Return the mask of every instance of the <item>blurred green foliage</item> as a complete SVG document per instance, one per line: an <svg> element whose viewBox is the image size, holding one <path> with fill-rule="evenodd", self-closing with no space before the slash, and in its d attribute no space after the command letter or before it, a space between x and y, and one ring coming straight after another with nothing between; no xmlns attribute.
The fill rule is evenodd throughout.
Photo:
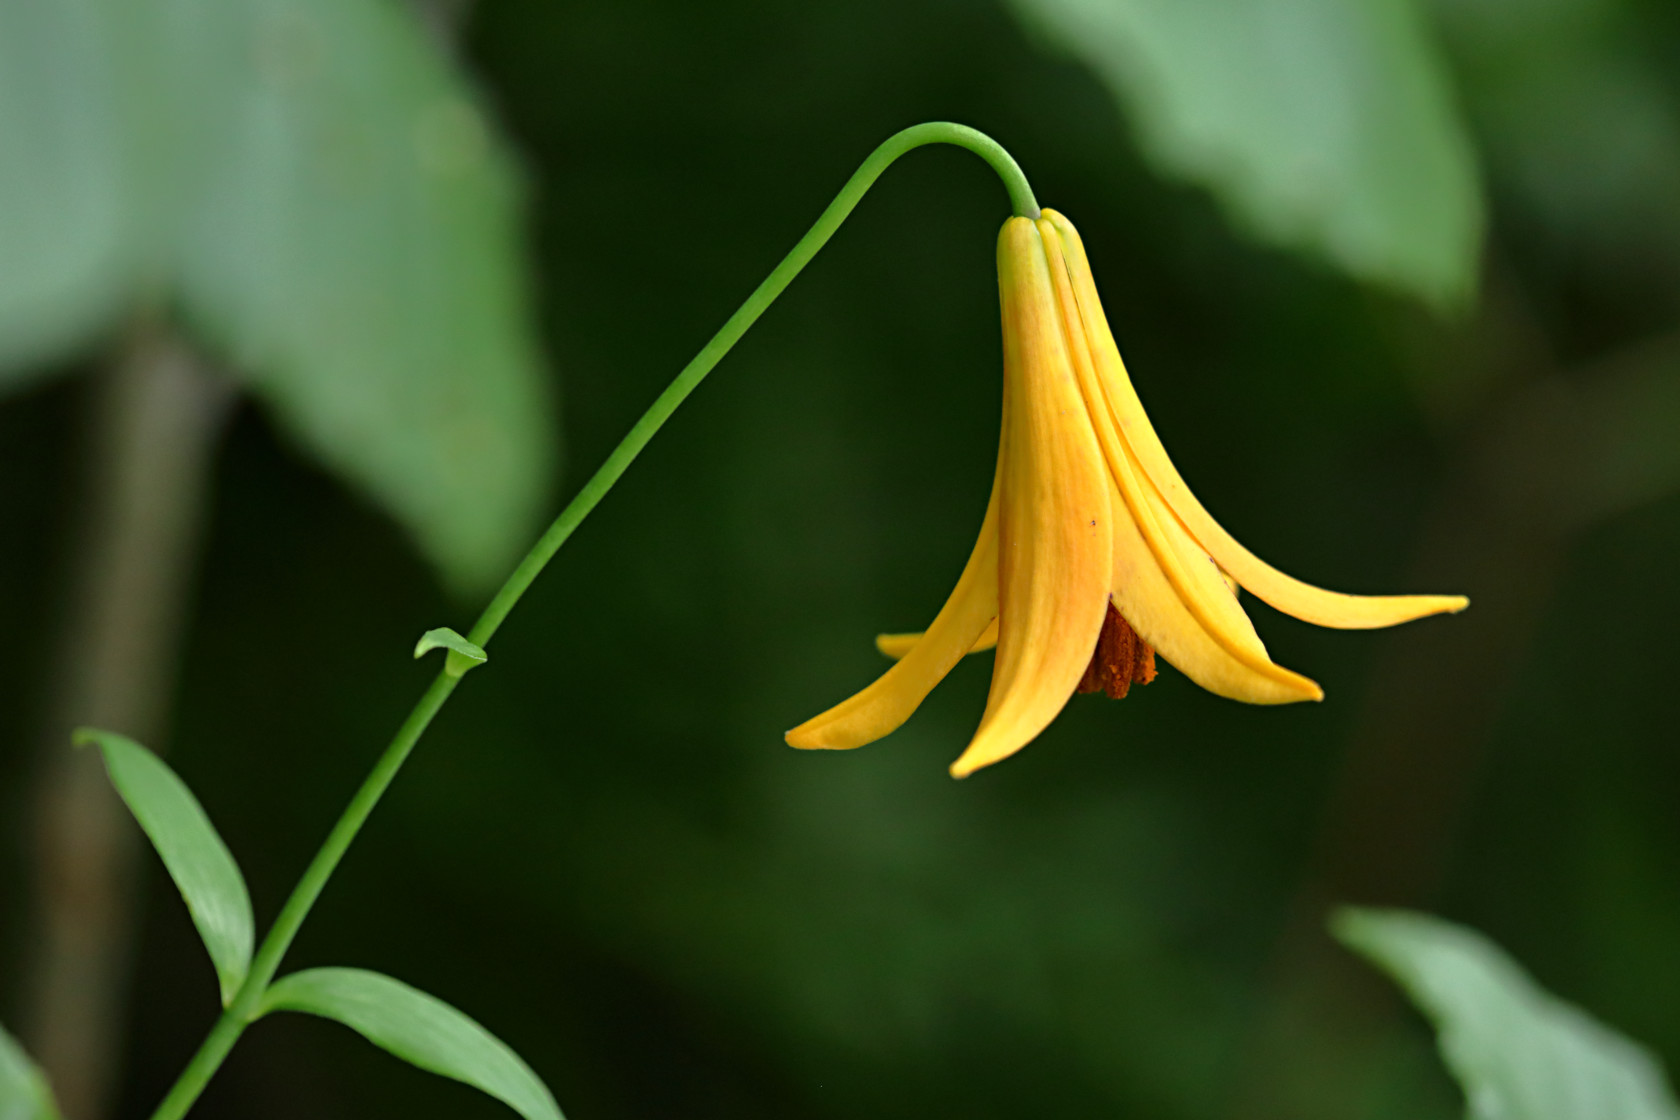
<svg viewBox="0 0 1680 1120"><path fill-rule="evenodd" d="M904 161L647 453L539 583L393 789L299 941L293 962L374 965L466 1008L528 1059L574 1117L1088 1116L1424 1120L1462 1113L1422 1022L1321 928L1332 901L1420 905L1484 929L1557 991L1676 1061L1680 856L1671 708L1680 527L1672 442L1680 367L1680 192L1672 191L1680 14L1643 0L1443 0L1415 36L1445 44L1450 88L1471 124L1489 201L1485 299L1454 323L1234 232L1222 200L1160 178L1142 124L1090 70L1022 35L1015 9L942 0L568 4L484 0L462 46L528 166L543 337L565 379L568 477L574 485L796 237L875 142L916 119L962 119L1006 143L1047 203L1078 222L1139 390L1190 483L1240 539L1294 574L1346 590L1468 592L1472 611L1387 634L1329 633L1256 610L1270 650L1326 685L1326 704L1264 711L1218 701L1169 673L1120 704L1082 697L1021 756L960 784L944 776L984 702L985 659L962 666L904 730L866 751L808 756L784 749L779 734L880 671L871 636L925 623L959 567L983 509L995 446L999 349L992 250L1005 205L995 183L963 153L922 152ZM242 857L260 921L271 914L428 672L403 656L426 627L463 622L391 524L295 455L259 412L245 411L227 440L181 688L174 760ZM500 1116L499 1105L342 1042L333 1025L275 1019L251 1031L196 1114L214 1117ZM46 633L56 618L81 382L62 378L0 407L0 614L17 633ZM215 980L167 883L154 876L135 992L123 1115L144 1116L209 1024ZM44 670L24 647L0 648L0 821L22 820L18 796ZM15 858L0 883L8 932L23 888ZM0 1020L16 983L0 972Z"/></svg>
<svg viewBox="0 0 1680 1120"><path fill-rule="evenodd" d="M1347 909L1334 916L1331 926L1339 939L1390 973L1437 1026L1442 1056L1465 1091L1468 1120L1571 1120L1591 1116L1603 1120L1677 1120L1680 1109L1659 1065L1648 1052L1575 1006L1544 991L1507 955L1474 931L1415 912Z"/></svg>
<svg viewBox="0 0 1680 1120"><path fill-rule="evenodd" d="M554 455L550 394L528 322L516 171L470 90L410 10L384 0L146 0L11 0L0 13L0 260L0 385L113 329L118 317L182 316L313 456L374 497L410 529L446 578L465 591L491 586L524 547L546 494Z"/></svg>
<svg viewBox="0 0 1680 1120"><path fill-rule="evenodd" d="M116 310L133 255L135 231L126 219L123 191L124 135L116 113L115 75L96 12L86 4L11 3L0 8L0 126L6 156L0 163L0 241L8 263L0 277L0 375L8 379L40 368L40 363L70 348Z"/></svg>
<svg viewBox="0 0 1680 1120"><path fill-rule="evenodd" d="M0 1028L0 1120L58 1120L57 1113L44 1079L29 1057L9 1034Z"/></svg>
<svg viewBox="0 0 1680 1120"><path fill-rule="evenodd" d="M1114 89L1133 124L1140 148L1161 171L1210 187L1240 224L1270 242L1309 250L1357 276L1418 294L1446 308L1461 308L1475 293L1483 224L1482 203L1471 144L1457 113L1443 65L1414 0L1266 0L1013 0L1028 23L1090 65Z"/></svg>

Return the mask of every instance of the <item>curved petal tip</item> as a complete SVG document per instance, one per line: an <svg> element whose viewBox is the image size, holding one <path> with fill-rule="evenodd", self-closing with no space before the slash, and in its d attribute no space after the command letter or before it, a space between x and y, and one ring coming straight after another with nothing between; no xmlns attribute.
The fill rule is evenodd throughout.
<svg viewBox="0 0 1680 1120"><path fill-rule="evenodd" d="M862 744L847 742L837 742L824 736L820 728L814 728L810 725L816 720L787 731L784 735L785 742L792 747L804 750L827 750L851 749Z"/></svg>
<svg viewBox="0 0 1680 1120"><path fill-rule="evenodd" d="M877 650L886 657L895 660L902 660L922 637L922 633L883 633L876 636L875 643Z"/></svg>

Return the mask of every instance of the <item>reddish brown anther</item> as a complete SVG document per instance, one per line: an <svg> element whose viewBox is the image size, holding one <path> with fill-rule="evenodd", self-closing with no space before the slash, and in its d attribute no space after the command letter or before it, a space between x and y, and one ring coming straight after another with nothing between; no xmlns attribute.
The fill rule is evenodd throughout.
<svg viewBox="0 0 1680 1120"><path fill-rule="evenodd" d="M1154 649L1140 638L1110 602L1092 658L1077 688L1078 693L1103 692L1112 699L1125 698L1132 684L1148 684L1156 675Z"/></svg>

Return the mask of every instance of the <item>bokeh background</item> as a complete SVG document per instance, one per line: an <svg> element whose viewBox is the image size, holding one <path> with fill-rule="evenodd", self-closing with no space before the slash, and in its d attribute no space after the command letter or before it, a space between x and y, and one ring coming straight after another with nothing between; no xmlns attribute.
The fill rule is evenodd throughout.
<svg viewBox="0 0 1680 1120"><path fill-rule="evenodd" d="M855 753L794 753L780 734L874 677L873 634L924 625L961 569L984 506L996 436L1000 357L992 251L1005 195L972 155L939 148L907 156L661 435L534 588L403 773L322 900L288 962L376 967L452 1001L516 1047L576 1120L664 1117L1448 1118L1463 1111L1421 1018L1323 931L1336 902L1417 906L1487 931L1555 990L1680 1062L1680 759L1673 727L1680 651L1680 7L1658 0L1459 0L1370 6L1379 33L1429 53L1412 97L1445 132L1443 204L1392 130L1356 111L1391 90L1358 25L1306 0L1184 6L1213 21L1250 7L1279 17L1241 42L1366 147L1367 174L1417 204L1385 258L1312 224L1342 198L1304 194L1302 221L1266 211L1266 173L1156 106L1187 80L1132 38L1067 32L1105 4L866 0L845 4L483 1L466 10L427 9L415 39L469 72L523 185L508 238L524 276L540 379L479 442L560 440L533 451L515 510L554 510L888 133L921 119L958 119L996 136L1085 235L1110 317L1156 426L1205 504L1253 550L1294 574L1340 590L1467 592L1470 612L1376 634L1321 631L1251 604L1273 656L1324 684L1325 704L1252 709L1206 695L1171 670L1121 703L1083 696L1019 756L959 784L945 775L983 706L990 656L970 658L891 739ZM0 429L0 1017L28 1039L39 778L64 750L65 695L114 382L156 344L233 392L206 405L202 519L190 541L155 737L238 854L264 924L433 668L406 656L421 630L469 624L484 596L472 573L533 526L514 514L456 534L298 419L224 316L167 295L132 302L74 343L15 357ZM406 1066L329 1022L278 1016L253 1027L194 1114L205 1117L500 1116L501 1105ZM105 1116L146 1116L215 1016L215 980L180 901L151 856L134 852L134 929Z"/></svg>

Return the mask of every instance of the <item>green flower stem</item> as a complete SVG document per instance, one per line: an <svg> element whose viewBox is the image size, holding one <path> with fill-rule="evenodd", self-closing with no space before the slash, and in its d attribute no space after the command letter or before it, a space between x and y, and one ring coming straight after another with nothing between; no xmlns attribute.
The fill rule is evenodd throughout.
<svg viewBox="0 0 1680 1120"><path fill-rule="evenodd" d="M1015 215L1036 218L1040 210L1019 166L1001 146L977 130L953 123L937 122L913 126L891 136L866 159L806 234L653 403L559 515L503 585L467 636L471 642L484 647L551 558L617 481L669 417L821 249L885 169L906 152L928 144L947 143L965 148L984 158L1005 183ZM461 680L441 672L406 719L304 873L256 953L248 976L151 1120L181 1120L246 1028L259 1014L260 1001L303 922L352 841L430 723Z"/></svg>

